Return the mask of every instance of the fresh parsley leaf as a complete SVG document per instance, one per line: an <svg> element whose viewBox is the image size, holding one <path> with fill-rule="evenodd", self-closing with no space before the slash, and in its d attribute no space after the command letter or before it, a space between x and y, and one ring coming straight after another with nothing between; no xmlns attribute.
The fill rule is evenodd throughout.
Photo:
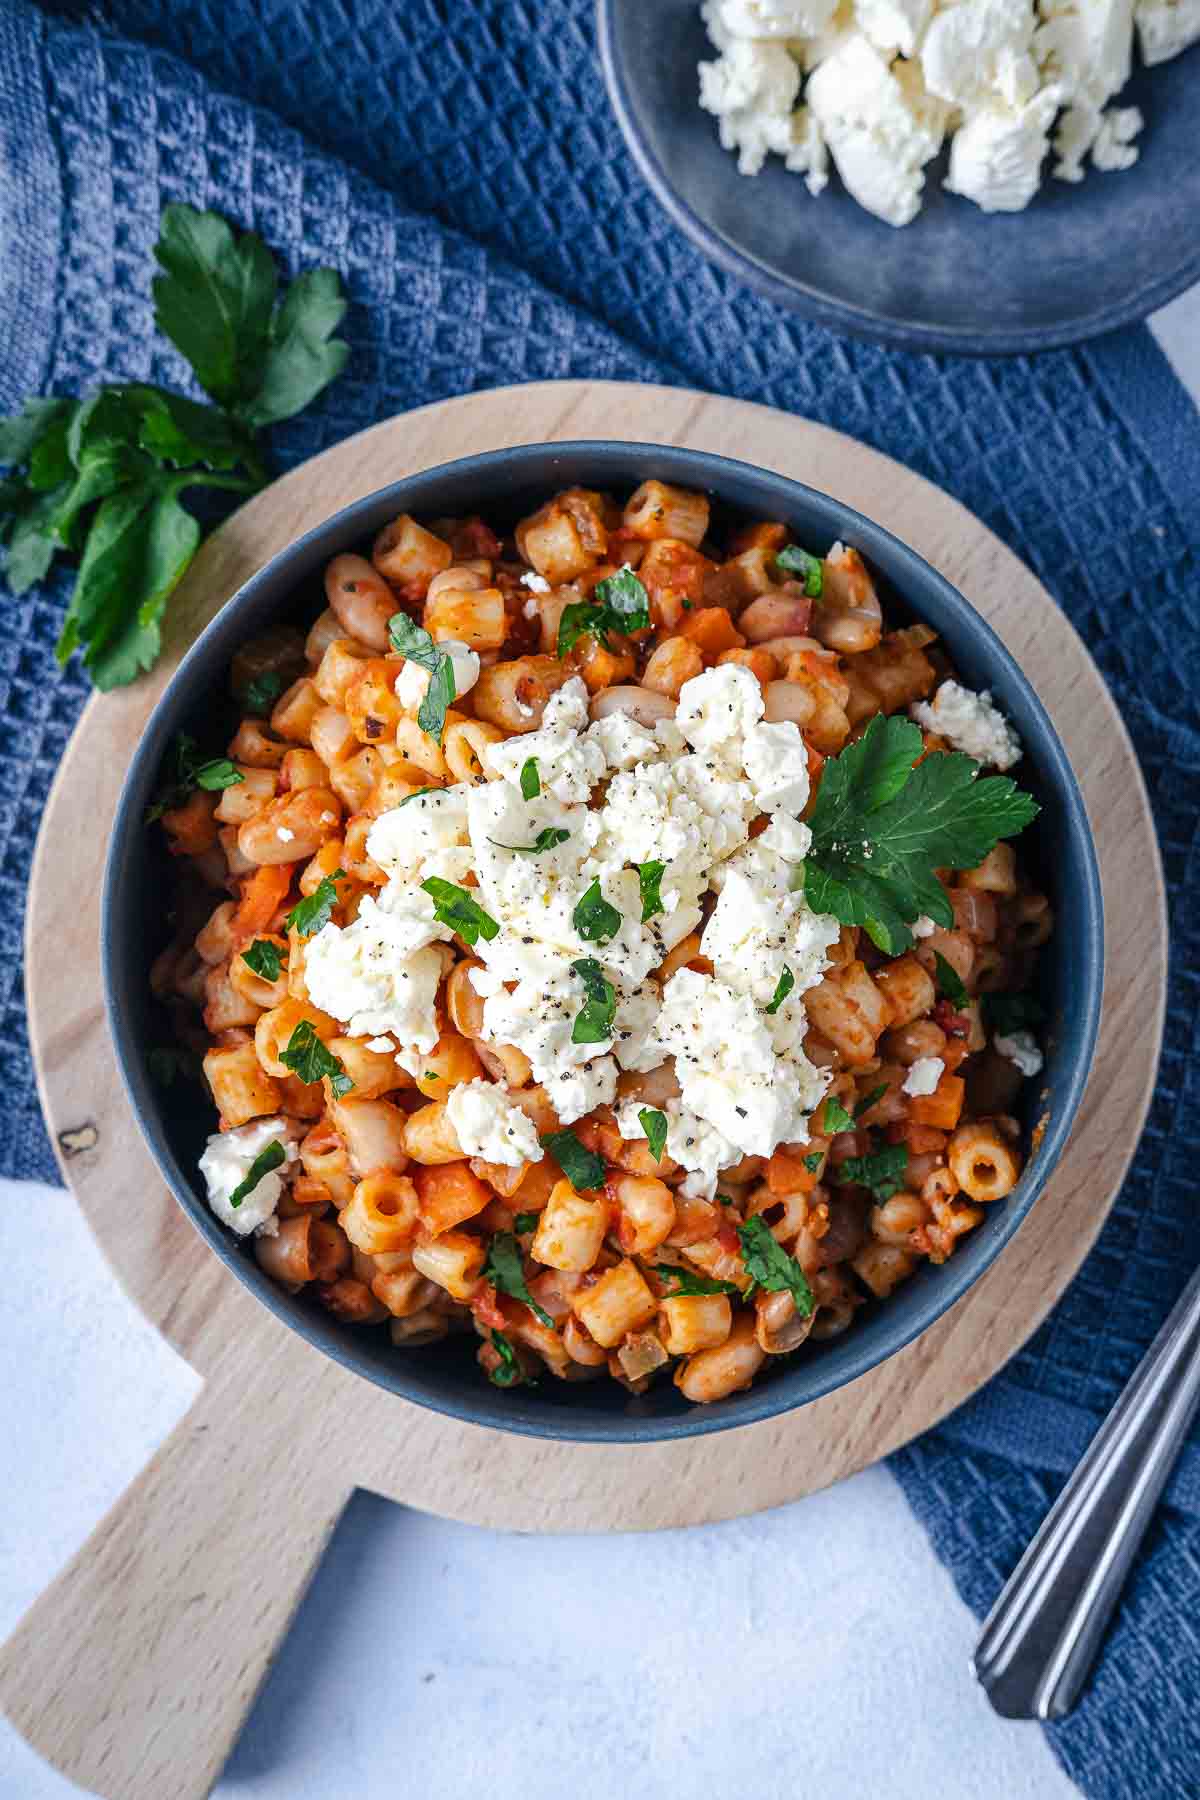
<svg viewBox="0 0 1200 1800"><path fill-rule="evenodd" d="M570 837L569 829L548 827L540 831L533 843L526 845L511 845L489 838L489 843L517 854L536 855L556 847Z"/></svg>
<svg viewBox="0 0 1200 1800"><path fill-rule="evenodd" d="M310 1021L303 1018L295 1028L286 1047L280 1051L280 1059L301 1081L312 1084L328 1076L334 1096L341 1099L355 1084L346 1073L340 1060L329 1051L317 1035Z"/></svg>
<svg viewBox="0 0 1200 1800"><path fill-rule="evenodd" d="M665 1148L668 1130L667 1116L661 1110L646 1108L642 1108L637 1115L645 1133L651 1153L655 1160L661 1162Z"/></svg>
<svg viewBox="0 0 1200 1800"><path fill-rule="evenodd" d="M304 898L286 915L285 924L289 930L294 929L300 935L306 937L312 936L330 922L334 908L338 904L337 881L345 878L345 871L339 867L331 875L323 877L311 895Z"/></svg>
<svg viewBox="0 0 1200 1800"><path fill-rule="evenodd" d="M157 325L187 359L209 397L246 426L256 429L292 416L310 402L344 368L349 346L331 336L346 311L339 278L333 270L312 271L294 281L277 307L277 273L272 255L253 231L237 236L217 214L175 204L165 208L155 254L163 272L153 281Z"/></svg>
<svg viewBox="0 0 1200 1800"><path fill-rule="evenodd" d="M193 1053L174 1047L154 1047L148 1052L147 1063L151 1079L159 1086L166 1088L172 1085L177 1076L187 1077L197 1073L197 1059Z"/></svg>
<svg viewBox="0 0 1200 1800"><path fill-rule="evenodd" d="M489 1380L498 1387L505 1388L521 1385L526 1379L513 1349L511 1342L503 1333L496 1329L491 1329L490 1342L499 1355L500 1361L489 1373Z"/></svg>
<svg viewBox="0 0 1200 1800"><path fill-rule="evenodd" d="M260 717L269 714L284 687L284 676L277 671L265 671L248 683L241 700L249 714Z"/></svg>
<svg viewBox="0 0 1200 1800"><path fill-rule="evenodd" d="M791 1294L799 1314L807 1319L814 1310L814 1299L810 1285L798 1262L778 1243L762 1215L757 1213L737 1228L746 1273L764 1290L770 1292L786 1291Z"/></svg>
<svg viewBox="0 0 1200 1800"><path fill-rule="evenodd" d="M823 590L823 566L820 560L796 544L790 542L776 557L776 563L789 574L803 580L805 594L813 599L821 597Z"/></svg>
<svg viewBox="0 0 1200 1800"><path fill-rule="evenodd" d="M607 942L619 932L622 922L621 912L603 897L599 879L595 878L573 909L572 920L574 927L584 941L602 943Z"/></svg>
<svg viewBox="0 0 1200 1800"><path fill-rule="evenodd" d="M165 772L154 800L146 810L145 819L148 824L159 818L167 811L179 807L197 787L216 792L243 782L245 777L227 757L201 762L197 760L195 739L181 732L176 734L168 758Z"/></svg>
<svg viewBox="0 0 1200 1800"><path fill-rule="evenodd" d="M809 1173L814 1174L819 1170L825 1153L819 1150L806 1155L803 1159L804 1166Z"/></svg>
<svg viewBox="0 0 1200 1800"><path fill-rule="evenodd" d="M444 732L446 712L457 697L452 655L435 643L430 634L402 612L396 612L389 621L389 636L393 648L408 661L412 661L429 672L429 684L418 708L417 722L423 732L440 743Z"/></svg>
<svg viewBox="0 0 1200 1800"><path fill-rule="evenodd" d="M664 911L660 890L662 877L666 867L665 861L649 861L637 865L642 906L641 920L643 924Z"/></svg>
<svg viewBox="0 0 1200 1800"><path fill-rule="evenodd" d="M830 1136L854 1129L854 1121L836 1097L828 1096L824 1103L824 1120L823 1129L824 1135Z"/></svg>
<svg viewBox="0 0 1200 1800"><path fill-rule="evenodd" d="M881 1150L845 1160L832 1173L832 1179L839 1184L861 1185L869 1189L881 1203L893 1196L902 1187L909 1154L907 1145L888 1145Z"/></svg>
<svg viewBox="0 0 1200 1800"><path fill-rule="evenodd" d="M550 1329L554 1328L554 1320L533 1298L528 1289L523 1270L520 1250L513 1232L500 1232L493 1235L483 1271L483 1277L494 1284L497 1289L527 1305L539 1321Z"/></svg>
<svg viewBox="0 0 1200 1800"><path fill-rule="evenodd" d="M565 1129L557 1132L541 1135L539 1141L559 1165L567 1179L576 1190L589 1191L602 1187L604 1180L604 1163L600 1156L584 1147L573 1130Z"/></svg>
<svg viewBox="0 0 1200 1800"><path fill-rule="evenodd" d="M603 1042L611 1036L616 1007L616 996L613 984L607 979L599 962L594 958L580 958L570 964L571 970L582 980L587 998L583 1007L575 1018L572 1031L572 1042L587 1044Z"/></svg>
<svg viewBox="0 0 1200 1800"><path fill-rule="evenodd" d="M592 601L571 603L564 608L560 620L556 647L559 658L566 656L584 635L590 634L607 648L611 631L630 633L649 627L650 622L649 597L643 584L630 568L626 567L596 584Z"/></svg>
<svg viewBox="0 0 1200 1800"><path fill-rule="evenodd" d="M699 1296L726 1294L741 1298L741 1290L732 1282L706 1277L680 1265L669 1263L659 1263L655 1269L661 1280L673 1280L677 1285L667 1291L666 1297Z"/></svg>
<svg viewBox="0 0 1200 1800"><path fill-rule="evenodd" d="M732 1197L726 1194L717 1193L716 1198L719 1204L726 1207L732 1206L734 1203Z"/></svg>
<svg viewBox="0 0 1200 1800"><path fill-rule="evenodd" d="M283 969L286 965L286 958L279 946L266 939L256 939L247 950L242 953L242 959L255 974L266 981L273 982L278 980Z"/></svg>
<svg viewBox="0 0 1200 1800"><path fill-rule="evenodd" d="M519 1235L527 1234L536 1231L539 1219L539 1214L535 1212L525 1211L517 1213L514 1217L514 1231Z"/></svg>
<svg viewBox="0 0 1200 1800"><path fill-rule="evenodd" d="M229 1205L235 1208L241 1204L267 1174L280 1166L286 1160L286 1149L281 1141L273 1140L253 1160L243 1181L236 1186L229 1198Z"/></svg>
<svg viewBox="0 0 1200 1800"><path fill-rule="evenodd" d="M853 1110L853 1119L856 1123L879 1102L888 1091L888 1084L884 1083L871 1090L865 1097L858 1101Z"/></svg>
<svg viewBox="0 0 1200 1800"><path fill-rule="evenodd" d="M398 802L398 806L405 806L428 794L443 791L433 786L426 786L413 791Z"/></svg>
<svg viewBox="0 0 1200 1800"><path fill-rule="evenodd" d="M453 930L470 946L474 946L481 936L489 942L499 933L499 925L475 900L468 890L439 877L430 876L420 884L435 902L435 918Z"/></svg>
<svg viewBox="0 0 1200 1800"><path fill-rule="evenodd" d="M985 1021L993 1034L1009 1036L1020 1030L1035 1028L1043 1021L1045 1015L1043 1005L1031 992L992 992L984 996L982 1004Z"/></svg>
<svg viewBox="0 0 1200 1800"><path fill-rule="evenodd" d="M795 978L789 967L785 965L780 975L771 1001L764 1009L769 1016L777 1013L784 1000L795 986Z"/></svg>
<svg viewBox="0 0 1200 1800"><path fill-rule="evenodd" d="M1023 831L1041 809L1007 777L978 778L980 765L959 752L929 754L914 768L924 743L918 727L908 720L876 714L860 739L824 763L816 804L809 819L814 841L802 869L806 899L814 911L833 915L843 923L863 926L879 949L892 956L912 947L911 922L923 913L948 928L954 923L951 904L935 873L938 868L974 868L1000 840Z"/></svg>
<svg viewBox="0 0 1200 1800"><path fill-rule="evenodd" d="M520 772L520 787L523 798L530 800L539 796L541 788L537 757L530 757L523 765Z"/></svg>
<svg viewBox="0 0 1200 1800"><path fill-rule="evenodd" d="M940 993L956 1007L961 1007L969 1004L969 997L964 984L951 964L940 952L935 951L934 956L937 988Z"/></svg>

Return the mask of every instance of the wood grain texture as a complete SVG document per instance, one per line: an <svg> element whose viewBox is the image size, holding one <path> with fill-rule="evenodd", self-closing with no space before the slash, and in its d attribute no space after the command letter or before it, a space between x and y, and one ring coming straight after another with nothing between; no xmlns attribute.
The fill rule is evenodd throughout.
<svg viewBox="0 0 1200 1800"><path fill-rule="evenodd" d="M1094 1241L1136 1145L1152 1090L1165 1003L1166 911L1156 841L1137 762L1111 698L1075 632L1028 569L955 501L881 455L824 428L756 406L674 389L577 382L538 384L452 400L381 424L294 471L247 505L202 550L174 604L167 654L149 679L87 707L52 792L31 881L28 941L30 1024L42 1100L67 1178L125 1291L208 1383L192 1412L0 1652L0 1703L39 1750L80 1784L113 1800L191 1800L211 1787L343 1501L355 1485L464 1521L535 1531L654 1529L725 1518L789 1501L865 1466L934 1424L993 1375L1047 1315ZM127 752L187 642L239 585L275 552L348 502L408 473L472 452L525 442L600 437L685 444L769 467L835 494L897 532L964 592L1030 674L1063 739L1083 787L1100 854L1108 943L1105 1003L1096 1061L1071 1144L1038 1205L995 1265L928 1333L856 1384L778 1420L680 1443L606 1447L542 1443L451 1421L383 1393L310 1348L270 1316L210 1254L161 1183L126 1106L108 1044L98 972L98 902L105 843L96 823L112 816Z"/></svg>

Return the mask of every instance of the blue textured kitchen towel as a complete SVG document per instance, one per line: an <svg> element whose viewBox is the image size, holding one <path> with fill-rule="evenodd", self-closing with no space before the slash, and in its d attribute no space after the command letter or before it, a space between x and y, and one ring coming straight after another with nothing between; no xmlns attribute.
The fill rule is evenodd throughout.
<svg viewBox="0 0 1200 1800"><path fill-rule="evenodd" d="M0 412L30 393L77 390L105 378L186 381L182 361L152 333L151 252L162 206L171 199L212 206L261 232L289 266L337 265L352 295L350 370L308 414L276 432L275 452L286 466L386 414L449 394L548 375L645 378L712 388L818 418L876 444L953 492L1032 565L1084 634L1118 699L1146 769L1171 885L1175 957L1162 1077L1138 1162L1096 1250L1051 1320L987 1391L891 1464L969 1604L985 1609L1200 1254L1193 1173L1200 1162L1200 928L1196 906L1200 635L1200 418L1143 328L1074 352L990 363L888 353L801 323L706 264L671 227L636 175L606 105L592 40L591 0L224 0L121 0L42 13L24 0L0 0ZM1049 1733L1066 1769L1090 1795L1164 1799L1200 1793L1200 1458L1194 1446L1183 1462L1091 1694L1073 1718ZM86 690L77 674L56 675L50 652L66 591L61 583L13 602L0 643L0 1165L7 1174L56 1179L33 1091L20 991L23 888L45 793Z"/></svg>

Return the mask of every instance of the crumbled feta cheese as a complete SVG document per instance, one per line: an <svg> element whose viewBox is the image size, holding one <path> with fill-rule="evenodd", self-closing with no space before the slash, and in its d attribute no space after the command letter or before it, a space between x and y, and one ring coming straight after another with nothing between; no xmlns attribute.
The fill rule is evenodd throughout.
<svg viewBox="0 0 1200 1800"><path fill-rule="evenodd" d="M450 654L456 699L464 696L477 682L481 667L479 655L465 644L456 640L448 640L437 645L438 650ZM430 672L415 661L408 659L394 682L394 691L402 706L409 712L415 712L425 696L431 677Z"/></svg>
<svg viewBox="0 0 1200 1800"><path fill-rule="evenodd" d="M580 726L586 719L587 701L584 683L576 676L548 700L540 730L483 747L486 773L519 784L520 771L531 757L537 760L541 792L565 804L586 802L593 787L603 778L607 770L603 748L587 732L581 735Z"/></svg>
<svg viewBox="0 0 1200 1800"><path fill-rule="evenodd" d="M825 187L830 153L849 192L866 208L893 225L907 224L921 208L925 166L949 133L952 145L947 188L989 211L1015 211L1028 204L1040 185L1055 118L1053 175L1070 183L1082 179L1087 158L1097 170L1125 170L1138 158L1134 140L1144 123L1138 108L1109 106L1130 78L1135 26L1148 66L1172 58L1200 39L1200 0L706 0L700 9L718 59L699 66L701 105L719 119L721 143L737 154L742 172L754 174L775 154L817 194Z"/></svg>
<svg viewBox="0 0 1200 1800"><path fill-rule="evenodd" d="M943 738L953 746L981 763L1006 771L1023 755L1020 740L1009 722L994 704L989 691L975 692L952 680L946 680L938 689L932 702L919 702L910 707L911 716L925 730Z"/></svg>
<svg viewBox="0 0 1200 1800"><path fill-rule="evenodd" d="M521 583L534 594L546 594L551 592L551 583L544 577L535 571L527 570L521 576ZM526 616L537 616L537 610L536 605L532 614L527 613Z"/></svg>
<svg viewBox="0 0 1200 1800"><path fill-rule="evenodd" d="M444 955L437 945L451 938L452 932L433 918L433 901L418 889L386 890L381 899L365 896L355 920L344 928L330 922L305 945L304 975L310 998L317 1007L348 1024L352 1037L391 1033L406 1050L429 1051L440 1035L434 1007L444 967Z"/></svg>
<svg viewBox="0 0 1200 1800"><path fill-rule="evenodd" d="M282 1170L296 1160L298 1154L288 1121L281 1117L259 1118L229 1131L210 1136L198 1162L206 1183L209 1206L217 1218L241 1235L274 1235L279 1231L275 1212L284 1187ZM285 1162L262 1176L253 1189L236 1207L230 1204L231 1197L248 1175L257 1156L277 1140L285 1149Z"/></svg>
<svg viewBox="0 0 1200 1800"><path fill-rule="evenodd" d="M919 915L910 928L914 937L919 940L933 935L939 928L935 921L926 915Z"/></svg>
<svg viewBox="0 0 1200 1800"><path fill-rule="evenodd" d="M464 1156L481 1158L489 1162L511 1166L542 1160L544 1154L533 1122L501 1084L476 1079L453 1087L447 1098L447 1115Z"/></svg>
<svg viewBox="0 0 1200 1800"><path fill-rule="evenodd" d="M381 1035L367 1040L366 1049L378 1054L393 1054L397 1047L394 1041L389 1037Z"/></svg>
<svg viewBox="0 0 1200 1800"><path fill-rule="evenodd" d="M995 1051L1016 1065L1022 1076L1028 1078L1040 1073L1044 1063L1043 1055L1031 1032L1027 1030L1020 1030L1009 1035L998 1035L993 1039Z"/></svg>
<svg viewBox="0 0 1200 1800"><path fill-rule="evenodd" d="M366 847L369 857L394 880L413 884L432 875L461 884L473 866L467 817L466 787L459 784L446 788L418 792L400 805L377 817L368 830Z"/></svg>
<svg viewBox="0 0 1200 1800"><path fill-rule="evenodd" d="M935 1093L944 1070L944 1061L937 1057L923 1057L917 1059L910 1067L901 1089L902 1093L912 1096L924 1096Z"/></svg>
<svg viewBox="0 0 1200 1800"><path fill-rule="evenodd" d="M758 724L745 736L743 756L745 772L753 787L755 799L761 811L772 813L782 810L791 813L799 813L808 801L810 790L807 749L798 726L792 721Z"/></svg>

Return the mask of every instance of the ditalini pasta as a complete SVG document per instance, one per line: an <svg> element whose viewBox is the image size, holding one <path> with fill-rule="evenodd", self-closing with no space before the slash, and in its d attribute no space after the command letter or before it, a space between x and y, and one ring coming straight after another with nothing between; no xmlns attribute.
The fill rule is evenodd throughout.
<svg viewBox="0 0 1200 1800"><path fill-rule="evenodd" d="M609 1375L636 1392L671 1375L689 1401L710 1402L750 1383L768 1361L844 1331L927 1260L940 1264L1020 1178L1023 1151L1012 1105L1035 1059L1034 956L1053 928L1047 899L1026 885L1011 843L1038 809L1006 774L1021 745L993 701L960 686L929 627L888 627L872 576L853 546L814 555L779 522L751 523L715 544L706 497L648 480L624 503L582 488L556 494L503 538L481 519L394 520L366 555L337 555L325 573L326 608L307 631L278 626L244 646L230 671L236 715L222 756L180 739L154 809L181 871L177 936L151 970L182 1049L157 1053L162 1067L197 1054L218 1116L202 1164L214 1209L274 1279L351 1323L385 1327L403 1348L475 1331L481 1368L497 1385Z"/></svg>

